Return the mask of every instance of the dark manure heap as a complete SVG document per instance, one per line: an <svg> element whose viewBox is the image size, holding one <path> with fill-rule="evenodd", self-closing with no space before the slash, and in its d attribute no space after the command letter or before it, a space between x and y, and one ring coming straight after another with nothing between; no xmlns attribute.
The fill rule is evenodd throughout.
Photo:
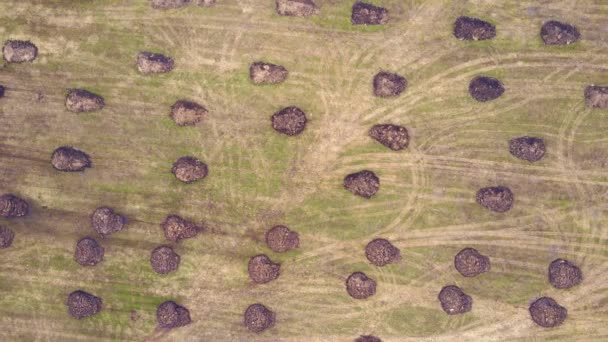
<svg viewBox="0 0 608 342"><path fill-rule="evenodd" d="M191 0L151 0L151 6L156 9L173 9L180 8L187 5L193 1Z"/></svg>
<svg viewBox="0 0 608 342"><path fill-rule="evenodd" d="M267 245L272 251L280 253L288 251L299 247L299 234L296 232L291 230L287 227L282 225L277 225L268 230L265 235L265 241Z"/></svg>
<svg viewBox="0 0 608 342"><path fill-rule="evenodd" d="M553 298L547 297L541 297L533 302L529 307L529 312L533 321L538 325L545 328L552 328L561 325L567 317L568 312L566 308L558 304Z"/></svg>
<svg viewBox="0 0 608 342"><path fill-rule="evenodd" d="M203 227L199 226L194 223L176 215L170 215L166 217L165 221L161 223L161 227L164 233L166 239L173 242L178 242L184 239L192 238L196 236L199 232L203 231Z"/></svg>
<svg viewBox="0 0 608 342"><path fill-rule="evenodd" d="M3 47L3 56L5 60L9 63L16 63L31 62L35 60L38 54L38 49L36 45L29 41L17 40L7 40Z"/></svg>
<svg viewBox="0 0 608 342"><path fill-rule="evenodd" d="M384 98L389 97L395 97L399 95L406 90L408 83L405 77L397 74L384 71L381 71L374 76L372 84L373 84L373 92L375 96Z"/></svg>
<svg viewBox="0 0 608 342"><path fill-rule="evenodd" d="M344 188L356 195L368 199L375 195L378 191L380 187L380 181L374 172L367 170L363 170L355 173L348 174L344 179L343 184Z"/></svg>
<svg viewBox="0 0 608 342"><path fill-rule="evenodd" d="M379 338L375 336L369 335L362 335L354 340L356 341L354 342L381 342L383 341Z"/></svg>
<svg viewBox="0 0 608 342"><path fill-rule="evenodd" d="M365 299L375 294L376 292L376 281L373 279L368 277L365 273L361 272L354 272L346 279L345 283L348 294L352 297L356 299Z"/></svg>
<svg viewBox="0 0 608 342"><path fill-rule="evenodd" d="M442 309L449 315L453 315L465 313L470 311L472 307L472 298L461 290L459 287L453 285L449 285L442 288L438 296Z"/></svg>
<svg viewBox="0 0 608 342"><path fill-rule="evenodd" d="M162 54L149 52L147 51L143 51L137 54L136 63L138 69L142 74L146 74L165 73L170 72L174 67L174 63L173 59L169 57Z"/></svg>
<svg viewBox="0 0 608 342"><path fill-rule="evenodd" d="M307 17L318 14L319 10L318 6L311 0L276 0L276 11L278 15L285 16L290 16Z"/></svg>
<svg viewBox="0 0 608 342"><path fill-rule="evenodd" d="M170 115L171 119L179 126L193 126L195 125L205 118L208 113L207 109L201 105L195 102L187 100L178 100L171 106Z"/></svg>
<svg viewBox="0 0 608 342"><path fill-rule="evenodd" d="M21 217L26 216L29 212L29 204L24 200L12 194L3 194L0 198L0 217L9 218Z"/></svg>
<svg viewBox="0 0 608 342"><path fill-rule="evenodd" d="M288 70L284 67L280 65L273 64L260 61L256 61L251 64L249 69L249 73L250 79L254 84L276 84L281 83L287 79L288 75Z"/></svg>
<svg viewBox="0 0 608 342"><path fill-rule="evenodd" d="M512 192L508 187L502 186L496 186L494 187L488 187L482 188L477 192L476 197L476 202L482 206L490 210L495 212L502 213L509 211L512 207L514 199L514 196Z"/></svg>
<svg viewBox="0 0 608 342"><path fill-rule="evenodd" d="M179 266L180 262L180 255L175 252L171 247L163 245L155 248L151 253L150 260L153 270L159 274L167 274L177 270Z"/></svg>
<svg viewBox="0 0 608 342"><path fill-rule="evenodd" d="M553 287L560 289L566 289L578 285L582 280L582 272L578 266L568 260L562 259L557 259L550 263L548 270L548 278Z"/></svg>
<svg viewBox="0 0 608 342"><path fill-rule="evenodd" d="M523 136L521 137L517 137L509 140L509 152L514 156L519 159L525 160L529 162L535 162L540 160L544 157L546 149L545 144L543 139L535 137Z"/></svg>
<svg viewBox="0 0 608 342"><path fill-rule="evenodd" d="M105 103L103 97L100 96L84 89L71 89L67 95L65 104L67 109L72 112L78 113L87 112L91 112L95 111L100 110L104 107Z"/></svg>
<svg viewBox="0 0 608 342"><path fill-rule="evenodd" d="M305 129L307 121L306 115L304 111L299 108L295 106L290 106L280 110L272 115L271 120L272 127L278 132L290 136L294 136L299 134Z"/></svg>
<svg viewBox="0 0 608 342"><path fill-rule="evenodd" d="M53 167L57 170L67 172L79 172L83 171L87 168L90 168L92 164L90 158L88 154L82 151L69 146L63 146L56 149L53 153L51 157L51 163Z"/></svg>
<svg viewBox="0 0 608 342"><path fill-rule="evenodd" d="M379 25L387 23L389 19L389 13L387 9L383 7L376 6L365 2L358 1L352 6L351 23L354 25Z"/></svg>
<svg viewBox="0 0 608 342"><path fill-rule="evenodd" d="M107 207L98 207L92 214L90 219L92 228L103 237L113 234L122 230L126 222L126 218L123 216L115 212L114 209Z"/></svg>
<svg viewBox="0 0 608 342"><path fill-rule="evenodd" d="M496 29L494 25L486 21L476 18L462 16L457 18L454 23L453 34L457 39L471 41L486 40L493 39L496 35Z"/></svg>
<svg viewBox="0 0 608 342"><path fill-rule="evenodd" d="M503 95L505 89L502 83L497 79L492 77L482 76L477 76L471 80L469 86L469 90L470 96L474 99L479 102L485 102L493 100L498 98Z"/></svg>
<svg viewBox="0 0 608 342"><path fill-rule="evenodd" d="M156 314L157 326L162 329L172 329L180 327L185 326L191 323L191 319L190 314L188 309L183 306L179 305L173 301L167 301L162 303L157 307Z"/></svg>
<svg viewBox="0 0 608 342"><path fill-rule="evenodd" d="M380 239L375 239L368 243L365 249L365 254L368 260L373 264L377 266L384 266L391 263L401 260L400 251L398 248L391 244L388 240L379 238Z"/></svg>
<svg viewBox="0 0 608 342"><path fill-rule="evenodd" d="M581 36L579 30L575 26L559 21L552 20L548 21L542 25L540 32L541 37L545 45L568 45L577 42Z"/></svg>
<svg viewBox="0 0 608 342"><path fill-rule="evenodd" d="M104 249L95 239L88 237L84 237L77 242L75 250L74 258L77 263L83 266L94 266L103 260L104 254Z"/></svg>
<svg viewBox="0 0 608 342"><path fill-rule="evenodd" d="M73 292L68 295L67 302L68 310L69 314L75 318L80 319L94 315L98 313L102 308L102 299L96 296L81 290L78 290Z"/></svg>
<svg viewBox="0 0 608 342"><path fill-rule="evenodd" d="M483 255L473 248L468 247L463 249L459 252L458 252L454 258L454 263L455 267L459 273L465 277L474 277L482 273L490 271L491 266L489 257Z"/></svg>
<svg viewBox="0 0 608 342"><path fill-rule="evenodd" d="M591 85L586 87L584 92L585 102L588 107L593 108L599 108L604 109L608 108L608 86L603 86Z"/></svg>
<svg viewBox="0 0 608 342"><path fill-rule="evenodd" d="M275 313L262 304L257 303L251 305L245 310L244 315L244 323L247 328L252 332L259 333L267 329L272 327L275 323L276 316Z"/></svg>
<svg viewBox="0 0 608 342"><path fill-rule="evenodd" d="M197 181L206 177L208 173L208 169L207 165L198 159L194 157L188 156L184 156L176 160L173 165L171 171L175 176L178 180L184 183L192 183Z"/></svg>
<svg viewBox="0 0 608 342"><path fill-rule="evenodd" d="M248 265L248 273L250 278L254 283L261 284L267 283L279 277L280 271L280 264L272 262L269 257L263 254L259 254L251 258Z"/></svg>
<svg viewBox="0 0 608 342"><path fill-rule="evenodd" d="M0 226L0 249L2 249L7 248L11 246L15 235L13 231L10 229L6 227L2 226Z"/></svg>
<svg viewBox="0 0 608 342"><path fill-rule="evenodd" d="M405 127L391 124L379 124L373 126L368 133L369 136L381 144L389 148L394 151L402 150L408 147L409 141L409 137L407 129Z"/></svg>

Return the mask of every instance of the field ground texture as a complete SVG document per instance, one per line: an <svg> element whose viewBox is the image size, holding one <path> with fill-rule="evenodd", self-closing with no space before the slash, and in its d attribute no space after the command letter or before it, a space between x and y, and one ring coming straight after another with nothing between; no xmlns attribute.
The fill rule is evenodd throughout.
<svg viewBox="0 0 608 342"><path fill-rule="evenodd" d="M39 58L32 63L4 65L0 70L0 83L8 88L0 104L0 190L24 197L32 206L29 217L0 221L15 231L14 244L0 253L0 341L150 340L199 341L351 341L360 334L373 334L387 341L608 340L608 171L608 110L586 108L582 91L587 84L608 84L608 3L600 1L371 0L390 9L390 23L379 27L351 27L351 1L318 0L320 15L308 18L279 17L271 0L221 0L211 9L192 5L178 10L156 11L144 0L71 1L63 0L0 1L0 39L29 39L39 47ZM166 242L159 225L169 213L208 225L206 233L176 245L183 262L178 271L164 277L153 272L148 261L151 249ZM529 320L528 302L546 294L568 308L569 318L558 328L542 329ZM459 15L477 16L497 25L495 40L463 43L452 36L452 24ZM396 123L409 128L412 138L409 149L395 153L367 137L368 128L377 123ZM53 149L69 144L90 154L94 166L81 174L54 171L49 161ZM270 115L289 104L302 108L310 119L306 130L296 138L278 134L270 127ZM572 260L583 269L584 282L569 290L555 290L546 279L548 263L559 257ZM98 206L109 205L130 219L124 231L100 240L89 226L89 215ZM566 47L544 47L539 35L540 25L551 18L577 25L582 41ZM504 214L492 213L475 203L475 192L483 186L506 185L515 193L514 209ZM453 255L468 245L491 257L492 270L475 278L464 278L453 268ZM167 299L188 307L194 323L170 332L156 331L155 307ZM75 320L66 313L65 296L78 288L104 298L104 310L89 319ZM506 141L522 134L543 137L548 147L544 160L533 164L511 157ZM172 103L183 98L199 102L210 110L207 119L196 127L176 127L167 114ZM257 87L248 80L248 65L257 59L284 65L291 73L284 84ZM368 201L341 188L344 175L364 169L373 170L381 179L381 191ZM448 317L435 298L442 286L455 283L474 298L472 312ZM64 108L67 89L83 87L105 97L106 108L90 114L73 114ZM399 98L374 98L370 80L380 69L406 75L410 86ZM301 248L284 254L272 253L263 242L264 231L280 223L300 232ZM184 155L193 155L209 164L209 177L192 185L178 182L170 172L173 161ZM247 260L260 252L283 264L280 278L266 285L253 285L247 275ZM143 49L173 56L177 67L169 74L144 77L135 70L135 55ZM385 237L401 249L402 262L375 268L365 259L364 246L375 237ZM478 74L498 77L505 85L505 94L497 100L479 104L468 95L468 81ZM278 313L276 326L256 336L242 324L243 309L259 301ZM95 236L107 250L103 263L84 269L72 259L76 240L87 235ZM378 294L366 300L353 300L345 291L344 280L353 271L363 271L378 282ZM140 316L135 322L130 319L132 309Z"/></svg>

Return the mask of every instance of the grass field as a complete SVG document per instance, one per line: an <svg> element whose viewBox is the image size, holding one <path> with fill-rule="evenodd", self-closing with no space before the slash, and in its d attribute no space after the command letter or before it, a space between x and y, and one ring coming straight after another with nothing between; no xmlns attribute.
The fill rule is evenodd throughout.
<svg viewBox="0 0 608 342"><path fill-rule="evenodd" d="M32 204L29 217L0 221L16 233L12 247L0 251L0 341L139 340L214 341L350 341L362 334L373 334L387 341L608 340L608 171L608 110L586 108L582 91L587 84L608 84L608 3L598 0L572 1L376 0L391 11L391 22L381 27L352 27L349 19L353 1L317 0L321 14L308 18L279 17L271 0L220 0L212 9L193 6L167 11L153 10L145 0L68 1L64 0L0 1L0 39L27 39L39 46L39 57L32 63L2 65L0 83L8 88L0 103L0 193L12 192ZM150 250L165 241L159 225L169 213L208 225L208 232L176 245L183 262L178 271L164 277L153 272L148 261ZM82 268L72 259L76 241L87 234L95 237L88 216L100 205L112 206L130 219L125 230L100 241L106 249L105 260L94 268ZM529 320L528 302L546 294L568 308L569 318L558 328L542 329ZM497 38L481 42L463 42L452 37L452 24L459 15L477 16L496 24ZM53 149L67 144L90 153L94 167L83 173L60 173L48 162ZM585 280L568 291L553 289L546 279L547 265L557 257L570 259L582 268ZM412 137L408 151L394 152L368 138L367 130L377 122L408 126ZM289 104L302 108L310 119L306 130L298 137L286 137L271 130L270 115ZM565 47L548 47L539 38L540 25L550 18L575 24L583 34L581 42ZM169 332L156 331L155 306L170 298L189 308L194 323ZM516 195L513 210L495 215L475 203L475 192L483 186L508 185ZM468 245L491 257L492 270L474 279L463 278L453 267L453 255ZM544 137L548 154L534 165L511 157L506 141L521 134ZM197 101L210 110L207 120L195 127L176 127L167 114L172 103L181 98ZM379 269L368 264L363 247L374 237L386 237L402 250L403 261ZM67 315L66 295L79 288L104 298L103 312L79 321ZM291 72L285 84L257 87L248 80L248 65L257 59L282 64ZM342 189L343 176L363 169L373 170L381 179L381 191L368 201ZM301 233L301 248L284 254L272 253L262 242L265 230L282 223ZM370 80L381 69L406 75L410 86L401 97L386 99L373 97ZM474 298L472 312L447 317L436 298L442 286L455 283ZM83 87L104 96L107 107L95 113L73 114L63 105L69 88ZM170 173L172 163L183 155L193 155L209 164L210 174L205 180L185 186ZM283 263L281 276L270 284L253 285L247 275L247 261L259 252ZM135 55L145 49L173 56L177 67L169 74L142 77L135 68ZM468 95L468 81L476 75L495 76L505 84L505 95L494 101L479 104ZM256 336L241 324L244 309L259 301L278 313L276 326ZM344 280L353 271L362 271L378 281L378 293L366 300L353 300L344 289ZM136 310L140 318L131 322L130 311Z"/></svg>

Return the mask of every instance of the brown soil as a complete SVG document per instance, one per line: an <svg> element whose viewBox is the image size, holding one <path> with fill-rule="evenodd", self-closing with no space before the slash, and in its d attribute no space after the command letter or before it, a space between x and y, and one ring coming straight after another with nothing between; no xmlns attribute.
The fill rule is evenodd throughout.
<svg viewBox="0 0 608 342"><path fill-rule="evenodd" d="M3 47L3 55L5 60L10 63L16 63L31 62L37 58L38 52L38 48L34 44L29 41L15 40L7 40Z"/></svg>
<svg viewBox="0 0 608 342"><path fill-rule="evenodd" d="M509 188L502 186L498 186L494 187L489 187L483 188L478 191L476 195L476 202L486 208L492 211L496 212L503 213L511 209L514 200L514 196L512 192Z"/></svg>
<svg viewBox="0 0 608 342"><path fill-rule="evenodd" d="M547 297L541 297L532 303L529 308L529 312L533 321L538 325L542 327L549 328L555 327L561 325L567 317L568 312L566 308L559 305L553 298Z"/></svg>
<svg viewBox="0 0 608 342"><path fill-rule="evenodd" d="M368 277L362 272L353 272L347 279L345 283L348 294L352 297L356 299L365 299L375 294L376 292L376 281Z"/></svg>
<svg viewBox="0 0 608 342"><path fill-rule="evenodd" d="M352 8L351 23L354 25L377 25L386 24L389 19L389 13L387 9L382 7L377 6L367 3L357 1Z"/></svg>
<svg viewBox="0 0 608 342"><path fill-rule="evenodd" d="M175 123L180 126L191 126L195 125L199 122L205 118L208 113L207 109L199 104L191 101L185 100L177 100L171 107L170 116Z"/></svg>
<svg viewBox="0 0 608 342"><path fill-rule="evenodd" d="M102 308L102 299L84 291L78 290L69 294L67 300L68 312L75 318L79 319L94 315L99 312Z"/></svg>
<svg viewBox="0 0 608 342"><path fill-rule="evenodd" d="M578 285L582 280L582 272L578 266L571 262L567 260L563 259L555 259L550 265L548 271L548 277L551 284L556 288L560 289L564 289L572 287Z"/></svg>
<svg viewBox="0 0 608 342"><path fill-rule="evenodd" d="M179 266L180 262L180 257L171 247L163 245L155 248L151 253L150 262L154 271L160 274L167 274L177 270Z"/></svg>
<svg viewBox="0 0 608 342"><path fill-rule="evenodd" d="M286 68L280 65L273 64L259 61L256 61L250 65L249 73L251 81L255 84L275 84L283 82L288 76L288 72Z"/></svg>
<svg viewBox="0 0 608 342"><path fill-rule="evenodd" d="M449 315L453 315L465 313L471 310L472 306L472 298L468 295L463 292L459 287L453 285L449 285L442 288L438 296L442 309Z"/></svg>
<svg viewBox="0 0 608 342"><path fill-rule="evenodd" d="M245 311L244 314L244 323L247 328L252 332L259 333L271 327L275 324L276 317L275 313L262 304L258 303L250 305Z"/></svg>
<svg viewBox="0 0 608 342"><path fill-rule="evenodd" d="M474 277L482 273L489 271L491 266L489 257L483 255L479 253L476 249L472 248L465 248L455 255L454 262L455 267L460 274L466 277Z"/></svg>
<svg viewBox="0 0 608 342"><path fill-rule="evenodd" d="M365 249L365 253L368 260L373 264L377 266L384 266L391 263L401 260L400 251L397 247L393 246L387 239L375 239L368 243Z"/></svg>
<svg viewBox="0 0 608 342"><path fill-rule="evenodd" d="M541 138L524 136L522 137L513 138L509 142L509 152L517 158L531 162L536 162L543 158L545 153L546 149L544 141Z"/></svg>
<svg viewBox="0 0 608 342"><path fill-rule="evenodd" d="M90 112L102 109L105 105L103 97L95 94L84 89L72 89L67 95L65 104L67 109L72 112L78 113L85 112Z"/></svg>
<svg viewBox="0 0 608 342"><path fill-rule="evenodd" d="M568 45L578 41L581 36L579 30L574 26L567 23L556 21L551 20L543 24L541 28L540 34L543 41L545 45Z"/></svg>
<svg viewBox="0 0 608 342"><path fill-rule="evenodd" d="M173 9L182 7L188 5L193 0L151 0L151 6L156 9Z"/></svg>
<svg viewBox="0 0 608 342"><path fill-rule="evenodd" d="M21 217L26 216L29 211L29 204L24 200L12 194L3 194L0 198L0 217L8 218Z"/></svg>
<svg viewBox="0 0 608 342"><path fill-rule="evenodd" d="M374 126L369 130L368 135L383 145L395 151L406 149L409 143L409 137L408 132L406 128L401 126L389 124L379 124Z"/></svg>
<svg viewBox="0 0 608 342"><path fill-rule="evenodd" d="M276 0L276 11L279 15L286 16L295 16L306 17L318 14L319 10L316 4L311 0Z"/></svg>
<svg viewBox="0 0 608 342"><path fill-rule="evenodd" d="M138 53L136 61L137 67L139 71L144 74L159 73L166 73L170 71L174 68L174 63L173 59L167 56L160 54L145 51L141 51L143 52Z"/></svg>
<svg viewBox="0 0 608 342"><path fill-rule="evenodd" d="M477 18L463 16L458 18L457 18L454 24L454 28L453 33L456 38L460 40L476 41L479 40L486 40L494 38L496 35L496 30L495 26L488 22Z"/></svg>
<svg viewBox="0 0 608 342"><path fill-rule="evenodd" d="M187 156L177 159L173 166L171 171L175 176L176 178L182 182L187 183L192 183L197 181L206 177L208 173L208 169L207 165L196 158Z"/></svg>
<svg viewBox="0 0 608 342"><path fill-rule="evenodd" d="M203 228L197 225L192 222L186 220L179 216L175 215L169 215L161 225L161 227L167 240L174 242L178 242L184 239L192 238L196 236L197 234L203 230Z"/></svg>
<svg viewBox="0 0 608 342"><path fill-rule="evenodd" d="M250 259L248 266L248 271L250 279L254 282L258 284L262 284L267 283L279 277L280 271L280 264L274 263L264 254L260 254L255 256Z"/></svg>
<svg viewBox="0 0 608 342"><path fill-rule="evenodd" d="M104 254L104 248L94 239L89 237L85 237L77 242L74 257L77 263L83 266L94 266L103 260Z"/></svg>
<svg viewBox="0 0 608 342"><path fill-rule="evenodd" d="M14 237L14 232L10 229L6 227L2 226L0 226L0 249L2 249L10 247L13 241Z"/></svg>
<svg viewBox="0 0 608 342"><path fill-rule="evenodd" d="M93 229L103 237L110 235L110 234L118 232L122 230L126 222L126 218L123 216L115 212L112 208L106 207L99 207L92 213L91 218L91 224Z"/></svg>
<svg viewBox="0 0 608 342"><path fill-rule="evenodd" d="M301 133L306 127L307 119L305 113L299 108L294 106L290 106L282 109L274 114L273 114L271 118L272 126L277 132L291 136L297 135Z"/></svg>
<svg viewBox="0 0 608 342"><path fill-rule="evenodd" d="M590 85L585 88L584 94L586 105L591 108L600 108L604 109L608 108L608 86L604 86Z"/></svg>
<svg viewBox="0 0 608 342"><path fill-rule="evenodd" d="M469 93L476 101L481 102L485 102L493 100L499 97L504 93L505 89L502 83L498 79L490 77L482 76L477 76L470 81L469 88Z"/></svg>
<svg viewBox="0 0 608 342"><path fill-rule="evenodd" d="M375 336L369 335L362 335L356 339L355 338L355 342L381 342L383 341L379 338Z"/></svg>
<svg viewBox="0 0 608 342"><path fill-rule="evenodd" d="M84 152L69 146L63 146L56 149L53 153L51 157L51 163L54 168L60 171L69 172L79 172L91 167L90 157Z"/></svg>
<svg viewBox="0 0 608 342"><path fill-rule="evenodd" d="M216 0L198 0L197 5L203 7L211 7L215 5L216 4Z"/></svg>
<svg viewBox="0 0 608 342"><path fill-rule="evenodd" d="M191 322L190 314L188 309L172 301L167 301L158 305L156 313L157 324L159 328L166 329L172 329L184 326L190 324Z"/></svg>
<svg viewBox="0 0 608 342"><path fill-rule="evenodd" d="M272 251L280 253L288 251L299 247L299 234L296 232L291 230L287 227L282 225L277 225L268 230L265 236L265 240L267 245Z"/></svg>
<svg viewBox="0 0 608 342"><path fill-rule="evenodd" d="M344 188L350 191L354 194L366 198L370 198L377 193L380 187L380 182L378 177L371 171L366 170L362 170L362 171L350 174L345 177L343 182Z"/></svg>
<svg viewBox="0 0 608 342"><path fill-rule="evenodd" d="M373 91L375 96L380 97L394 97L399 95L406 90L408 83L405 77L398 75L399 74L382 71L374 76L373 81Z"/></svg>

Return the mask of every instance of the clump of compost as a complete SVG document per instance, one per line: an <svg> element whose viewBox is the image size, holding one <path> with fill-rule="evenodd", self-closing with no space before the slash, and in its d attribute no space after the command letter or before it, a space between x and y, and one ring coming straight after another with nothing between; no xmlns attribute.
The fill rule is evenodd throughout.
<svg viewBox="0 0 608 342"><path fill-rule="evenodd" d="M88 154L82 151L69 146L63 146L56 149L53 153L51 157L51 163L54 168L60 171L69 172L79 172L83 171L87 168L91 168L91 162L90 158Z"/></svg>
<svg viewBox="0 0 608 342"><path fill-rule="evenodd" d="M367 277L366 273L360 272L353 272L347 279L345 283L348 294L352 297L356 299L365 299L375 294L376 292L376 282L374 279Z"/></svg>
<svg viewBox="0 0 608 342"><path fill-rule="evenodd" d="M256 61L250 65L249 72L251 81L255 84L275 84L283 82L288 76L288 72L286 68L280 65L273 64L260 61Z"/></svg>
<svg viewBox="0 0 608 342"><path fill-rule="evenodd" d="M489 257L483 255L473 248L468 247L463 249L457 253L454 259L454 263L455 267L460 274L466 277L474 277L482 273L489 271L491 266Z"/></svg>
<svg viewBox="0 0 608 342"><path fill-rule="evenodd" d="M151 0L151 6L156 9L173 9L182 7L187 5L193 0Z"/></svg>
<svg viewBox="0 0 608 342"><path fill-rule="evenodd" d="M306 126L307 120L305 113L299 108L294 106L290 106L282 109L272 115L271 120L273 129L280 133L290 136L298 135L304 130Z"/></svg>
<svg viewBox="0 0 608 342"><path fill-rule="evenodd" d="M540 34L543 41L545 45L568 45L578 41L581 36L579 30L574 26L570 24L553 20L551 20L543 24L541 28Z"/></svg>
<svg viewBox="0 0 608 342"><path fill-rule="evenodd" d="M355 338L355 342L381 342L383 341L379 338L375 336L369 335L362 335L356 339Z"/></svg>
<svg viewBox="0 0 608 342"><path fill-rule="evenodd" d="M68 310L69 314L75 318L79 319L94 315L99 312L102 308L102 299L98 297L86 292L81 290L78 290L73 292L68 295L67 302Z"/></svg>
<svg viewBox="0 0 608 342"><path fill-rule="evenodd" d="M604 109L608 108L608 87L606 86L589 85L585 89L584 93L585 101L586 105L591 108L600 108Z"/></svg>
<svg viewBox="0 0 608 342"><path fill-rule="evenodd" d="M547 297L541 297L532 303L529 308L529 312L533 321L538 325L542 327L549 328L555 327L561 325L567 317L567 309L559 305L553 298Z"/></svg>
<svg viewBox="0 0 608 342"><path fill-rule="evenodd" d="M29 204L24 200L12 194L3 194L0 198L0 217L9 218L22 217L28 214L29 210Z"/></svg>
<svg viewBox="0 0 608 342"><path fill-rule="evenodd" d="M514 200L514 196L512 192L508 187L500 186L494 187L488 187L482 188L477 192L476 197L476 202L486 208L492 211L496 212L503 213L511 209Z"/></svg>
<svg viewBox="0 0 608 342"><path fill-rule="evenodd" d="M403 150L408 147L409 141L409 137L407 129L405 127L391 124L379 124L374 126L369 130L368 134L369 136L383 145L395 151Z"/></svg>
<svg viewBox="0 0 608 342"><path fill-rule="evenodd" d="M348 190L354 194L366 198L370 198L378 192L380 185L379 179L374 172L366 170L362 170L362 171L350 174L345 177L343 182L344 188Z"/></svg>
<svg viewBox="0 0 608 342"><path fill-rule="evenodd" d="M250 260L248 266L248 272L250 279L254 282L258 284L262 284L267 283L279 277L280 269L280 264L272 262L269 257L263 254L254 256Z"/></svg>
<svg viewBox="0 0 608 342"><path fill-rule="evenodd" d="M5 60L9 63L16 63L31 62L36 59L38 53L38 49L36 45L29 41L17 40L7 40L3 47L3 55Z"/></svg>
<svg viewBox="0 0 608 342"><path fill-rule="evenodd" d="M291 230L287 227L282 225L277 225L268 230L265 236L265 240L267 245L272 251L282 253L299 247L299 234L296 232Z"/></svg>
<svg viewBox="0 0 608 342"><path fill-rule="evenodd" d="M387 23L389 19L389 13L387 9L383 7L377 6L367 3L357 1L352 8L351 23L354 25L379 25Z"/></svg>
<svg viewBox="0 0 608 342"><path fill-rule="evenodd" d="M479 40L486 40L494 38L496 35L496 29L494 25L486 21L476 18L461 16L454 21L454 28L453 33L456 38L460 40L476 41Z"/></svg>
<svg viewBox="0 0 608 342"><path fill-rule="evenodd" d="M442 288L438 296L442 309L449 315L453 315L465 313L471 310L472 306L472 298L468 295L463 292L459 287L453 285L449 285Z"/></svg>
<svg viewBox="0 0 608 342"><path fill-rule="evenodd" d="M13 241L14 237L14 232L10 229L6 227L2 226L0 226L0 249L2 249L10 247Z"/></svg>
<svg viewBox="0 0 608 342"><path fill-rule="evenodd" d="M167 274L177 270L179 266L180 262L180 257L171 247L163 245L155 248L151 253L150 262L154 271L160 274Z"/></svg>
<svg viewBox="0 0 608 342"><path fill-rule="evenodd" d="M476 101L481 102L485 102L493 100L499 97L504 93L505 89L502 83L498 79L490 77L482 76L477 76L470 81L469 88L469 93Z"/></svg>
<svg viewBox="0 0 608 342"><path fill-rule="evenodd" d="M375 96L380 97L394 97L399 95L406 90L408 83L405 77L397 74L384 71L381 71L374 76L373 81L373 91Z"/></svg>
<svg viewBox="0 0 608 342"><path fill-rule="evenodd" d="M77 263L83 266L94 266L103 260L104 254L104 249L95 239L88 237L84 237L77 242L74 257Z"/></svg>
<svg viewBox="0 0 608 342"><path fill-rule="evenodd" d="M308 17L317 14L319 10L316 4L311 0L276 0L276 11L279 15L286 16L291 16Z"/></svg>
<svg viewBox="0 0 608 342"><path fill-rule="evenodd" d="M100 110L105 106L103 97L88 91L84 89L72 89L68 94L66 98L66 107L69 111L77 113L86 112L90 112Z"/></svg>
<svg viewBox="0 0 608 342"><path fill-rule="evenodd" d="M113 233L118 232L122 230L126 222L126 218L123 216L115 212L112 208L106 207L99 207L92 213L91 218L91 224L93 229L103 237L105 237Z"/></svg>
<svg viewBox="0 0 608 342"><path fill-rule="evenodd" d="M190 324L191 322L190 314L188 309L172 301L167 301L158 305L156 313L157 324L159 328L166 329L172 329L184 326Z"/></svg>
<svg viewBox="0 0 608 342"><path fill-rule="evenodd" d="M536 162L543 158L546 150L544 140L540 138L534 137L522 136L524 137L517 137L509 140L509 152L517 158L531 162Z"/></svg>
<svg viewBox="0 0 608 342"><path fill-rule="evenodd" d="M560 289L564 289L572 287L578 285L582 280L582 272L578 266L568 260L562 259L556 259L549 265L548 272L548 277L551 284L556 288Z"/></svg>
<svg viewBox="0 0 608 342"><path fill-rule="evenodd" d="M373 264L377 266L383 266L401 260L400 250L385 239L377 238L368 243L365 249L365 253L368 260Z"/></svg>
<svg viewBox="0 0 608 342"><path fill-rule="evenodd" d="M259 333L273 326L276 318L275 313L262 304L257 303L251 305L245 310L244 315L244 323L247 328L252 332Z"/></svg>
<svg viewBox="0 0 608 342"><path fill-rule="evenodd" d="M170 71L174 68L174 63L173 59L169 57L162 54L154 53L145 51L141 51L137 56L136 62L138 70L143 74L162 73L166 73Z"/></svg>
<svg viewBox="0 0 608 342"><path fill-rule="evenodd" d="M203 228L179 216L175 215L169 215L161 225L161 227L167 240L174 242L178 242L184 239L192 238L196 236L197 234L203 230Z"/></svg>
<svg viewBox="0 0 608 342"><path fill-rule="evenodd" d="M206 108L195 102L190 101L186 100L178 100L171 106L170 117L177 125L182 126L191 126L195 125L203 119L204 119L208 112Z"/></svg>
<svg viewBox="0 0 608 342"><path fill-rule="evenodd" d="M184 156L177 159L173 166L171 171L179 181L186 183L192 183L197 181L206 177L208 173L208 168L206 164L202 162L198 159L194 157L188 156Z"/></svg>

